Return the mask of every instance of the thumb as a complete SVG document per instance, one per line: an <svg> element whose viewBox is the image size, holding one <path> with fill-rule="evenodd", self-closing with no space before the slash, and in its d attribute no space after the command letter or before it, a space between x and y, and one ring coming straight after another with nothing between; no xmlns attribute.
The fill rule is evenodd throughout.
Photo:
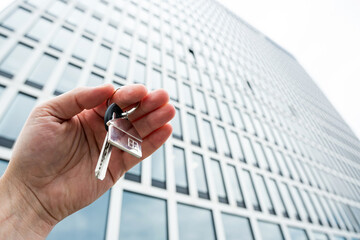
<svg viewBox="0 0 360 240"><path fill-rule="evenodd" d="M112 95L114 91L114 87L110 84L106 84L98 87L80 87L56 97L45 103L42 107L46 108L50 114L59 119L65 121L70 119L74 116L81 112L85 109L91 109L101 104L107 100Z"/></svg>

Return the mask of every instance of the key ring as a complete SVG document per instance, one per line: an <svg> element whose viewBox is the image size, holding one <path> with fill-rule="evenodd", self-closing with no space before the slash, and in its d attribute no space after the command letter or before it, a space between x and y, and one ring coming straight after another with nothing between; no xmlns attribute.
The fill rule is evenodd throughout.
<svg viewBox="0 0 360 240"><path fill-rule="evenodd" d="M125 111L120 114L120 118L128 120L128 116L134 112L140 105L140 101L139 101L136 106L127 111ZM109 103L112 98L115 94L120 88L117 88L113 93L107 100L107 107L109 107Z"/></svg>

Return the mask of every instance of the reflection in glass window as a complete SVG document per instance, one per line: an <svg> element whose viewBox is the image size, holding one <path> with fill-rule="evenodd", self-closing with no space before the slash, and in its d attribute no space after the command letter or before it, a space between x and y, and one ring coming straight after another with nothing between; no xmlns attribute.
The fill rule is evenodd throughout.
<svg viewBox="0 0 360 240"><path fill-rule="evenodd" d="M200 208L195 207L178 203L177 206L178 220L178 224L179 240L195 240L199 239L214 240L216 239L213 218L211 210ZM196 226L196 231L194 230L194 226Z"/></svg>
<svg viewBox="0 0 360 240"><path fill-rule="evenodd" d="M152 47L150 50L150 56L152 60L153 63L159 66L161 65L161 53L160 49L156 48L157 47Z"/></svg>
<svg viewBox="0 0 360 240"><path fill-rule="evenodd" d="M173 147L173 155L175 171L175 175L176 191L180 193L188 194L189 193L187 175L185 155L184 149L174 146Z"/></svg>
<svg viewBox="0 0 360 240"><path fill-rule="evenodd" d="M129 170L125 173L125 179L140 183L141 181L142 164L142 161L134 166Z"/></svg>
<svg viewBox="0 0 360 240"><path fill-rule="evenodd" d="M211 168L213 176L213 180L215 181L215 185L218 198L219 202L225 203L229 203L228 202L227 194L223 177L221 167L219 161L212 159L211 160Z"/></svg>
<svg viewBox="0 0 360 240"><path fill-rule="evenodd" d="M116 62L115 65L115 75L120 77L126 79L128 71L129 61L129 57L121 53L120 52L117 56Z"/></svg>
<svg viewBox="0 0 360 240"><path fill-rule="evenodd" d="M319 232L314 231L313 234L314 239L319 240L329 240L329 238L327 234Z"/></svg>
<svg viewBox="0 0 360 240"><path fill-rule="evenodd" d="M50 47L62 52L63 51L68 48L69 45L72 40L73 36L73 31L67 28L63 27L61 27L56 34L55 34L50 43Z"/></svg>
<svg viewBox="0 0 360 240"><path fill-rule="evenodd" d="M285 217L289 217L289 216L286 209L285 208L284 201L281 195L280 195L278 187L276 182L274 179L270 179L268 182L269 191L272 199L274 200L273 202L276 208L276 212L277 212L279 216L279 212L280 213Z"/></svg>
<svg viewBox="0 0 360 240"><path fill-rule="evenodd" d="M241 140L245 157L247 163L252 165L255 166L259 167L259 164L253 150L252 145L249 138L247 137L241 137Z"/></svg>
<svg viewBox="0 0 360 240"><path fill-rule="evenodd" d="M63 2L59 0L58 0L54 2L47 11L50 14L54 16L56 16L60 15L60 14L65 12L66 4Z"/></svg>
<svg viewBox="0 0 360 240"><path fill-rule="evenodd" d="M75 9L74 8L68 17L67 16L66 22L67 22L75 26L80 25L81 25L84 20L84 15L83 11L80 10L76 8Z"/></svg>
<svg viewBox="0 0 360 240"><path fill-rule="evenodd" d="M11 148L13 144L18 136L27 118L35 104L36 98L22 93L18 93L11 103L7 110L5 111L3 116L0 122L0 145L6 147Z"/></svg>
<svg viewBox="0 0 360 240"><path fill-rule="evenodd" d="M94 16L92 16L88 21L85 27L85 30L89 33L96 35L99 30L101 26L101 22L99 21L102 21Z"/></svg>
<svg viewBox="0 0 360 240"><path fill-rule="evenodd" d="M193 101L190 85L186 84L182 84L183 102L184 100L185 105L192 108L194 107L193 102Z"/></svg>
<svg viewBox="0 0 360 240"><path fill-rule="evenodd" d="M160 187L165 189L166 187L166 169L165 152L165 148L163 144L159 149L152 154L151 158L152 164L151 163L152 169L151 168L152 181L152 186Z"/></svg>
<svg viewBox="0 0 360 240"><path fill-rule="evenodd" d="M47 239L51 240L72 239L87 239L91 240L104 239L106 233L107 217L109 204L110 192L109 190L97 200L90 205L69 216L57 224L51 232L47 238Z"/></svg>
<svg viewBox="0 0 360 240"><path fill-rule="evenodd" d="M34 24L26 35L26 37L28 37L34 40L39 41L47 36L51 27L52 23L52 21L42 17L43 18L39 18L37 22Z"/></svg>
<svg viewBox="0 0 360 240"><path fill-rule="evenodd" d="M226 133L224 128L220 126L217 126L215 132L216 137L218 144L219 153L223 154L228 157L231 158L232 156L230 149L230 148Z"/></svg>
<svg viewBox="0 0 360 240"><path fill-rule="evenodd" d="M265 147L265 153L271 168L271 171L275 173L281 174L280 169L278 163L275 158L273 150L269 147Z"/></svg>
<svg viewBox="0 0 360 240"><path fill-rule="evenodd" d="M48 80L54 69L56 65L58 58L55 57L45 53L40 58L36 63L36 64L33 68L29 76L26 81L26 84L41 89Z"/></svg>
<svg viewBox="0 0 360 240"><path fill-rule="evenodd" d="M180 110L178 108L174 108L176 109L176 113L173 119L171 120L171 124L173 128L173 132L172 135L174 138L181 139L182 141L183 137L182 128L181 119Z"/></svg>
<svg viewBox="0 0 360 240"><path fill-rule="evenodd" d="M166 201L161 199L124 191L123 196L121 213L120 228L120 234L119 239L143 239L145 238L151 240L164 240L168 239L167 222L167 210ZM97 229L96 227L93 229Z"/></svg>
<svg viewBox="0 0 360 240"><path fill-rule="evenodd" d="M146 72L146 68L145 64L144 64L140 62L136 61L135 63L134 72L134 82L136 83L145 84Z"/></svg>
<svg viewBox="0 0 360 240"><path fill-rule="evenodd" d="M262 240L283 240L284 238L281 230L279 225L277 224L267 222L263 221L258 221L258 224L259 228L262 238Z"/></svg>
<svg viewBox="0 0 360 240"><path fill-rule="evenodd" d="M211 116L215 117L217 119L221 120L221 117L218 104L215 97L211 96L209 98L209 105L211 106L210 108L210 112Z"/></svg>
<svg viewBox="0 0 360 240"><path fill-rule="evenodd" d="M304 229L297 228L293 227L288 227L288 229L291 240L307 240L309 239Z"/></svg>
<svg viewBox="0 0 360 240"><path fill-rule="evenodd" d="M214 151L215 152L217 151L215 143L213 131L210 122L206 120L203 120L202 123L203 131L206 143L205 141L205 143L207 147L210 151Z"/></svg>
<svg viewBox="0 0 360 240"><path fill-rule="evenodd" d="M245 202L244 200L242 191L237 173L235 166L229 165L227 165L227 175L229 179L230 185L230 190L231 190L236 202L237 206L245 208Z"/></svg>
<svg viewBox="0 0 360 240"><path fill-rule="evenodd" d="M243 183L245 183L242 185L246 188L244 189L245 195L249 196L249 199L254 209L254 210L261 211L261 209L257 194L256 194L252 178L249 171L245 170L243 170L241 175Z"/></svg>
<svg viewBox="0 0 360 240"><path fill-rule="evenodd" d="M252 240L254 239L251 227L248 218L238 216L230 214L224 213L220 214L222 215L223 226L225 234L226 240Z"/></svg>
<svg viewBox="0 0 360 240"><path fill-rule="evenodd" d="M275 211L273 203L270 197L268 189L265 182L264 177L258 174L256 174L254 178L257 188L259 195L260 195L265 208L270 214L274 214L275 216Z"/></svg>
<svg viewBox="0 0 360 240"><path fill-rule="evenodd" d="M94 61L94 66L95 66L103 70L106 70L108 66L110 60L111 50L111 49L101 44L98 50L97 54Z"/></svg>
<svg viewBox="0 0 360 240"><path fill-rule="evenodd" d="M203 113L206 114L208 113L207 107L205 99L205 96L203 92L199 90L196 90L195 93L195 100L198 110Z"/></svg>
<svg viewBox="0 0 360 240"><path fill-rule="evenodd" d="M58 82L56 89L54 93L55 95L59 95L68 91L72 90L76 86L78 81L80 77L81 72L81 68L77 66L72 64L68 64L65 68L63 73Z"/></svg>
<svg viewBox="0 0 360 240"><path fill-rule="evenodd" d="M103 84L104 82L104 77L92 72L90 75L86 85L92 87L98 86Z"/></svg>
<svg viewBox="0 0 360 240"><path fill-rule="evenodd" d="M93 44L93 41L90 39L84 36L81 36L77 42L73 50L73 54L72 56L82 61L86 61L87 60L89 55L91 52Z"/></svg>
<svg viewBox="0 0 360 240"><path fill-rule="evenodd" d="M30 54L33 48L29 46L22 43L18 43L5 57L5 58L1 60L0 65L0 75L2 75L8 78L13 78L13 76L19 72L22 66L23 67L24 66L31 54Z"/></svg>
<svg viewBox="0 0 360 240"><path fill-rule="evenodd" d="M188 113L187 112L187 117L188 131L190 138L191 143L197 146L200 146L200 138L199 136L197 124L195 115Z"/></svg>
<svg viewBox="0 0 360 240"><path fill-rule="evenodd" d="M113 43L116 39L117 31L116 27L110 24L109 24L107 25L106 25L103 37L104 39L105 40L111 43Z"/></svg>
<svg viewBox="0 0 360 240"><path fill-rule="evenodd" d="M206 173L205 171L203 158L200 154L194 153L192 155L192 164L195 177L198 194L198 195L200 198L209 199L209 195L207 181Z"/></svg>
<svg viewBox="0 0 360 240"><path fill-rule="evenodd" d="M13 31L17 31L19 27L23 26L24 22L28 22L29 19L31 15L31 13L29 10L19 7L2 21L0 24L0 26L2 26Z"/></svg>
<svg viewBox="0 0 360 240"><path fill-rule="evenodd" d="M121 35L120 40L119 38L120 45L122 48L129 51L131 49L132 43L132 37L129 33L125 32L124 31Z"/></svg>
<svg viewBox="0 0 360 240"><path fill-rule="evenodd" d="M8 161L2 160L0 158L0 177L3 175L8 165Z"/></svg>
<svg viewBox="0 0 360 240"><path fill-rule="evenodd" d="M169 70L171 72L175 72L175 64L173 56L172 56L168 54L165 55L164 63L166 64L167 70Z"/></svg>
<svg viewBox="0 0 360 240"><path fill-rule="evenodd" d="M229 137L231 149L234 159L241 160L239 161L245 162L245 157L243 151L243 149L240 143L240 140L237 133L233 131L231 131L229 135Z"/></svg>

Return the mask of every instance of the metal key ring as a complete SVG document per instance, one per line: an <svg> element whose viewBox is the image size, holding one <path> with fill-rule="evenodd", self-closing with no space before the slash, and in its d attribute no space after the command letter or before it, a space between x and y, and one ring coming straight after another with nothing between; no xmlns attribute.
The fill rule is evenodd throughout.
<svg viewBox="0 0 360 240"><path fill-rule="evenodd" d="M122 112L120 118L128 120L128 116L134 112L140 105L140 101L139 101L136 106L127 111ZM120 88L117 88L113 93L107 100L107 108L109 105L109 103L112 98L115 94Z"/></svg>

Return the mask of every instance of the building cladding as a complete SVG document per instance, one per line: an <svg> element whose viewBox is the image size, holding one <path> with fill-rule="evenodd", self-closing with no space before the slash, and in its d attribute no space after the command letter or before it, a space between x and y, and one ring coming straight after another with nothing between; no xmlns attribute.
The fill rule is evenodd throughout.
<svg viewBox="0 0 360 240"><path fill-rule="evenodd" d="M111 82L117 87L132 83L143 83L150 89L166 88L177 112L172 124L174 129L172 137L154 154L132 169L112 189L91 205L67 218L56 226L48 239L306 239L360 239L360 144L355 135L316 85L292 55L215 1L101 0L17 0L0 14L0 168L4 171L11 155L11 149L31 109L38 103L82 85L92 86Z"/></svg>

